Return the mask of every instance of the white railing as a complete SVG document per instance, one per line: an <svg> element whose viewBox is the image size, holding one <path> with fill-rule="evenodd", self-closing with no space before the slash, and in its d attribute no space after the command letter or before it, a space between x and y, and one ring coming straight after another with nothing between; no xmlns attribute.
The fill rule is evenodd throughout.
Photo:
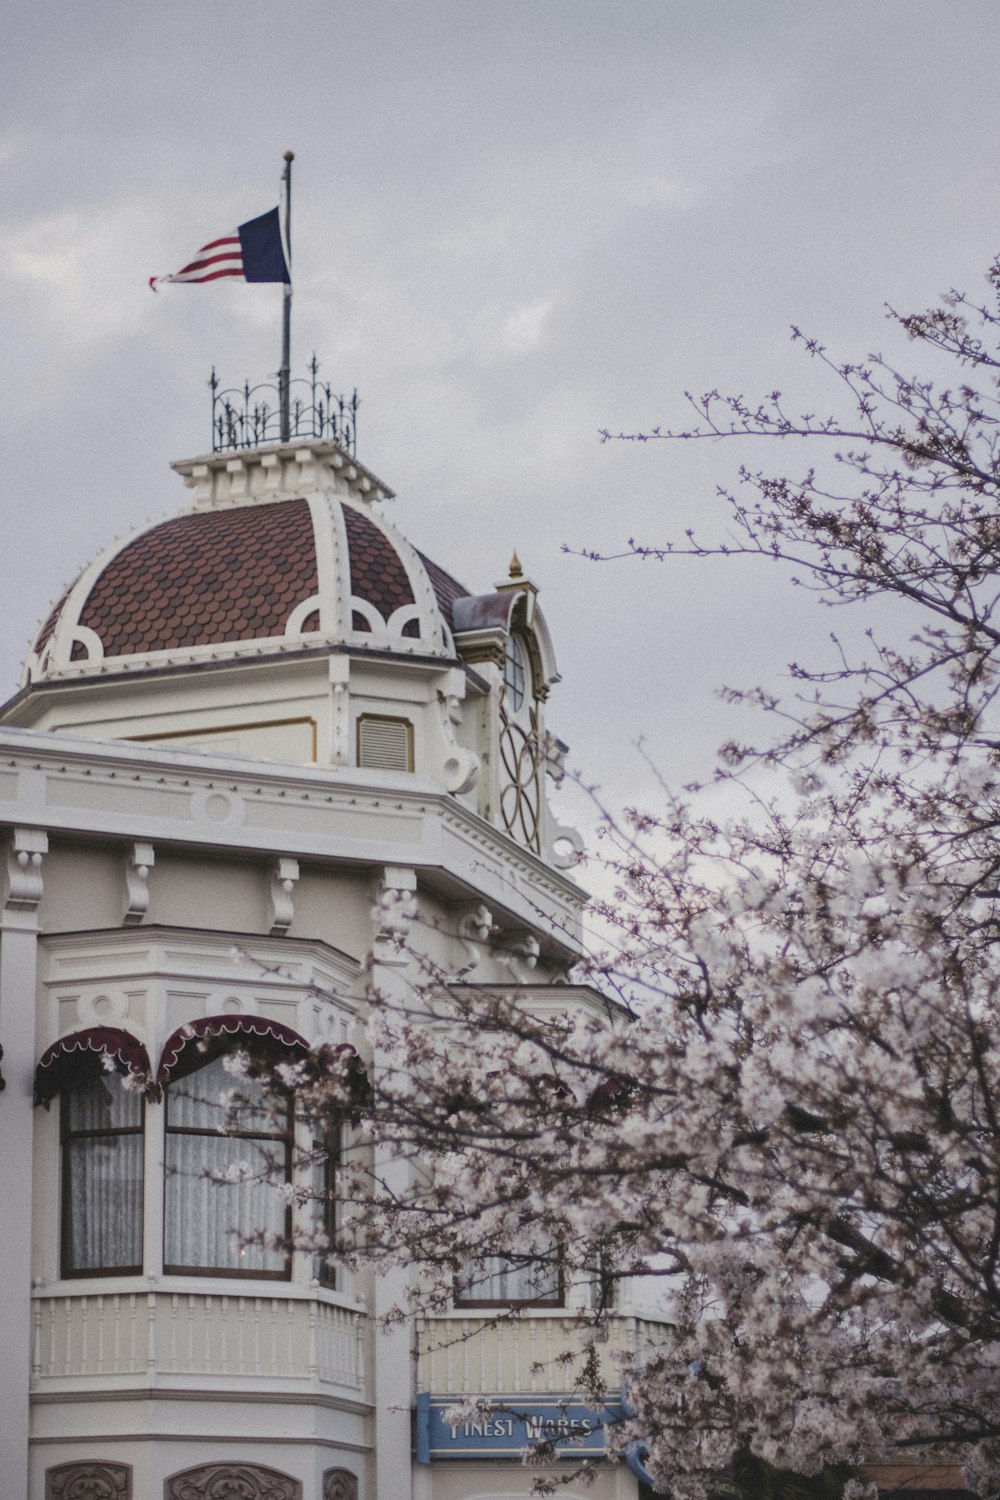
<svg viewBox="0 0 1000 1500"><path fill-rule="evenodd" d="M529 1314L513 1318L450 1314L420 1320L417 1330L417 1390L441 1394L563 1394L573 1389L579 1375L586 1343L595 1333L587 1318L565 1313ZM669 1334L669 1325L622 1314L609 1317L606 1334L594 1344L602 1380L611 1388L620 1384L622 1364L661 1347Z"/></svg>
<svg viewBox="0 0 1000 1500"><path fill-rule="evenodd" d="M364 1346L367 1320L361 1311L312 1299L180 1292L80 1293L62 1296L36 1295L34 1302L33 1380L36 1386L51 1380L66 1382L144 1377L150 1383L193 1377L197 1379L237 1378L249 1382L292 1381L315 1387L333 1386L362 1393L365 1381Z"/></svg>

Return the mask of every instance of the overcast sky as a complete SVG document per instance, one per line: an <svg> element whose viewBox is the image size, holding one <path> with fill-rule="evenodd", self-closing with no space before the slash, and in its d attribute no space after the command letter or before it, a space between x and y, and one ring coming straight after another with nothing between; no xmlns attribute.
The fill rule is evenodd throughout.
<svg viewBox="0 0 1000 1500"><path fill-rule="evenodd" d="M187 502L169 463L210 446L207 380L213 363L228 384L274 372L280 352L280 289L224 285L148 290L148 277L176 270L203 241L274 206L284 150L295 150L293 362L301 372L313 349L334 386L361 392L358 457L398 493L391 517L420 546L477 592L505 575L512 548L539 585L564 679L551 698L550 726L571 744L571 762L618 799L642 787L646 775L629 747L642 735L669 782L705 774L728 723L711 690L723 682L776 681L811 629L821 643L830 621L751 566L587 564L561 546L618 550L629 536L661 543L692 525L717 530L714 484L731 479L740 455L726 447L600 445L597 432L679 420L685 388L797 392L816 407L814 375L787 342L794 321L847 358L887 343L883 303L922 308L953 283L977 292L1000 242L1000 14L995 0L672 0L168 0L9 0L0 53L4 574L1 690L13 692L27 641L66 581L114 537Z"/></svg>

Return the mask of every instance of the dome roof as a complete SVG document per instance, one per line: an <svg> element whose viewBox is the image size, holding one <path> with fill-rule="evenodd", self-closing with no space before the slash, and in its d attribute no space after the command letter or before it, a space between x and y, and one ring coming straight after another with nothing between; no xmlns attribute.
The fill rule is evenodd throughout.
<svg viewBox="0 0 1000 1500"><path fill-rule="evenodd" d="M453 656L453 605L468 591L415 549L372 507L370 499L392 496L354 463L341 474L332 445L312 444L233 458L226 455L175 466L196 493L194 510L147 527L104 552L73 584L43 624L26 663L25 683L95 673L109 674L186 663L343 642L409 654Z"/></svg>

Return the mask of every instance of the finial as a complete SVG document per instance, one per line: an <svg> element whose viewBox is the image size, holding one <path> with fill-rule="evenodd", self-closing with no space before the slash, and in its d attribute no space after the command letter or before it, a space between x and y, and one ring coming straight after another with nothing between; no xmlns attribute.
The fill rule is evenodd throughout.
<svg viewBox="0 0 1000 1500"><path fill-rule="evenodd" d="M284 160L289 163L294 160L294 152L289 150L284 153Z"/></svg>
<svg viewBox="0 0 1000 1500"><path fill-rule="evenodd" d="M509 575L511 579L518 579L523 576L523 569L516 553L514 551L509 567Z"/></svg>

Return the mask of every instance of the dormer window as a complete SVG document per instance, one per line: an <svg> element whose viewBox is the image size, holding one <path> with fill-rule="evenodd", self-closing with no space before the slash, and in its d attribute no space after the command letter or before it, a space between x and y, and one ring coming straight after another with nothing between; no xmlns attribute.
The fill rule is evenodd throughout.
<svg viewBox="0 0 1000 1500"><path fill-rule="evenodd" d="M504 687L507 706L510 712L517 713L524 703L526 679L526 663L524 649L517 635L512 633L507 636L504 659Z"/></svg>

